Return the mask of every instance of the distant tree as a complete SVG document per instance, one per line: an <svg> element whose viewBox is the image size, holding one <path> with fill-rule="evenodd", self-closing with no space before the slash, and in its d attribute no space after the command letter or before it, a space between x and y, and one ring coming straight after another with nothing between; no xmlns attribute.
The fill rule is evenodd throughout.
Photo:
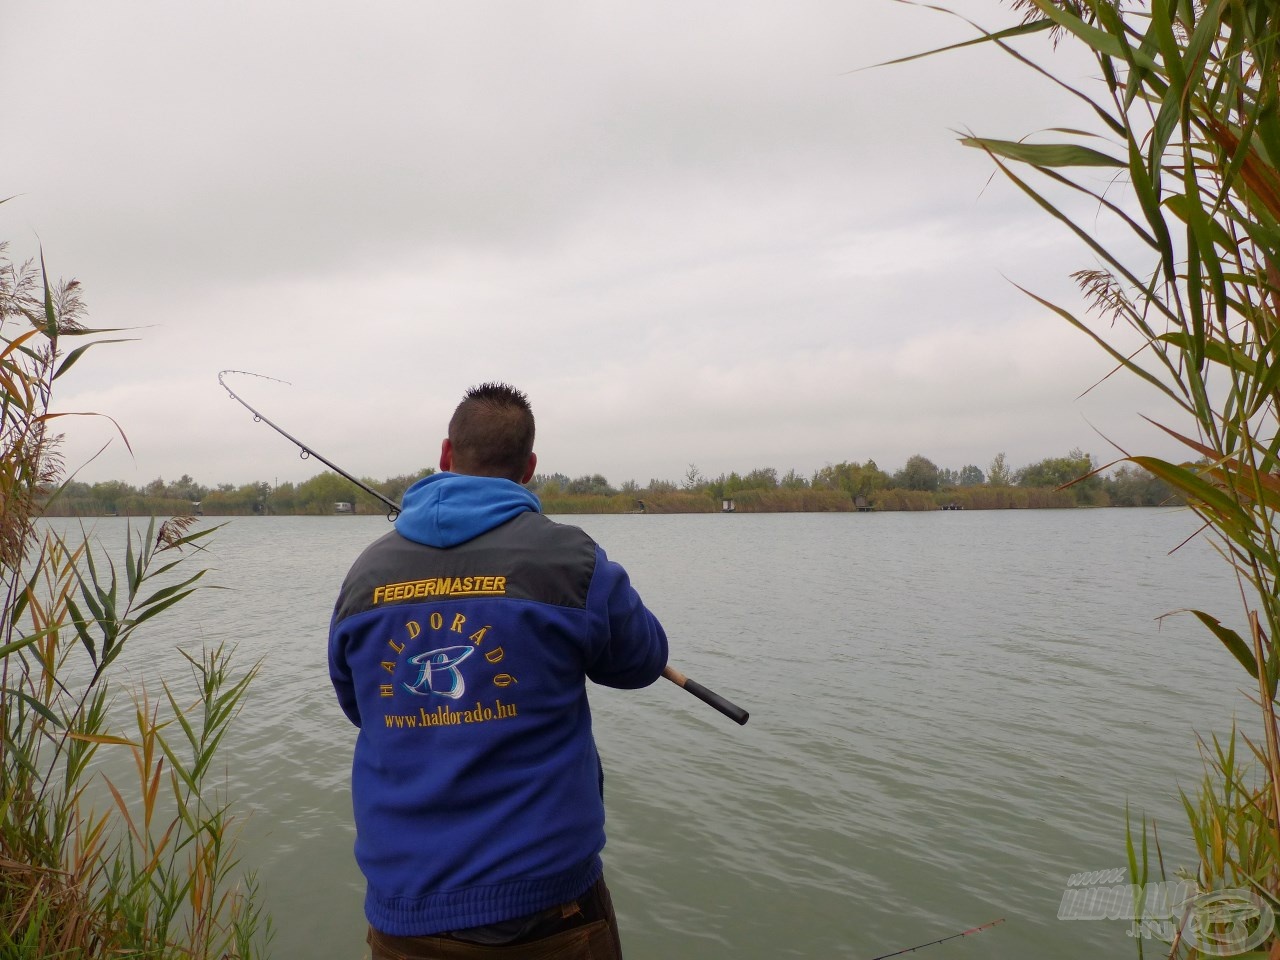
<svg viewBox="0 0 1280 960"><path fill-rule="evenodd" d="M779 485L776 468L764 467L754 469L742 478L743 489L776 489Z"/></svg>
<svg viewBox="0 0 1280 960"><path fill-rule="evenodd" d="M279 484L272 490L270 501L270 513L278 515L292 515L298 511L296 488L292 482L287 482Z"/></svg>
<svg viewBox="0 0 1280 960"><path fill-rule="evenodd" d="M671 481L651 478L646 486L645 490L650 493L673 493L678 489L677 484Z"/></svg>
<svg viewBox="0 0 1280 960"><path fill-rule="evenodd" d="M741 477L735 471L727 475L722 473L718 478L708 480L702 485L702 489L710 496L717 499L733 496L734 492L741 489Z"/></svg>
<svg viewBox="0 0 1280 960"><path fill-rule="evenodd" d="M1016 472L1015 481L1019 486L1034 487L1059 487L1078 479L1093 469L1092 456L1078 449L1073 449L1064 457L1052 457L1026 466Z"/></svg>
<svg viewBox="0 0 1280 960"><path fill-rule="evenodd" d="M828 464L814 472L810 480L810 487L817 489L828 489L835 490L840 489L838 470L842 467L848 467L847 462L838 465Z"/></svg>
<svg viewBox="0 0 1280 960"><path fill-rule="evenodd" d="M405 491L416 482L436 472L434 467L424 467L413 473L400 475L389 478L383 481L371 483L370 486L394 502L399 504L403 499Z"/></svg>
<svg viewBox="0 0 1280 960"><path fill-rule="evenodd" d="M874 460L868 460L864 465L853 462L842 462L838 464L829 464L815 472L811 482L812 488L821 489L842 490L855 499L888 488L892 479L878 468Z"/></svg>
<svg viewBox="0 0 1280 960"><path fill-rule="evenodd" d="M936 491L939 486L939 469L930 459L918 454L909 458L903 468L894 475L894 482L896 486L907 490L928 491Z"/></svg>
<svg viewBox="0 0 1280 960"><path fill-rule="evenodd" d="M984 483L985 478L982 470L975 465L969 464L960 469L957 479L957 485L962 486L974 486Z"/></svg>
<svg viewBox="0 0 1280 960"><path fill-rule="evenodd" d="M619 488L621 493L634 494L640 492L639 484L634 479L630 479L623 482Z"/></svg>
<svg viewBox="0 0 1280 960"><path fill-rule="evenodd" d="M938 485L939 489L953 488L959 485L958 479L959 475L958 472L950 468L940 468L938 472Z"/></svg>
<svg viewBox="0 0 1280 960"><path fill-rule="evenodd" d="M88 484L83 482L71 480L64 483L62 490L62 497L66 499L72 498L85 499L92 497L92 487Z"/></svg>
<svg viewBox="0 0 1280 960"><path fill-rule="evenodd" d="M988 485L994 487L1003 487L1012 485L1013 475L1006 462L1006 456L1004 452L998 452L989 465L987 479Z"/></svg>
<svg viewBox="0 0 1280 960"><path fill-rule="evenodd" d="M1184 502L1168 483L1136 465L1123 465L1102 481L1102 487L1113 506L1157 506Z"/></svg>
<svg viewBox="0 0 1280 960"><path fill-rule="evenodd" d="M553 496L566 490L572 481L568 476L562 473L536 474L532 477L528 486L536 493L541 496Z"/></svg>
<svg viewBox="0 0 1280 960"><path fill-rule="evenodd" d="M167 484L163 491L163 495L175 499L181 499L193 502L200 501L209 489L200 485L188 474L183 474L180 479Z"/></svg>
<svg viewBox="0 0 1280 960"><path fill-rule="evenodd" d="M1078 504L1090 504L1105 503L1101 478L1095 475L1081 480L1095 468L1091 455L1077 448L1072 450L1065 457L1049 458L1027 466L1018 471L1015 477L1016 484L1023 487L1058 488L1070 485L1069 489Z"/></svg>
<svg viewBox="0 0 1280 960"><path fill-rule="evenodd" d="M112 514L119 513L122 508L122 504L130 498L138 496L141 492L128 484L115 480L98 482L92 485L91 492L91 497L100 504L104 512Z"/></svg>
<svg viewBox="0 0 1280 960"><path fill-rule="evenodd" d="M700 472L696 464L690 463L684 478L683 485L687 490L696 489L706 484L706 479Z"/></svg>
<svg viewBox="0 0 1280 960"><path fill-rule="evenodd" d="M202 510L207 515L249 515L261 513L266 509L271 490L271 484L259 480L236 487L229 484L220 485L218 489L210 492L202 499ZM328 474L335 478L337 474Z"/></svg>
<svg viewBox="0 0 1280 960"><path fill-rule="evenodd" d="M298 511L313 515L327 515L334 513L334 504L340 502L356 502L357 488L350 482L333 471L325 471L298 485L295 494Z"/></svg>
<svg viewBox="0 0 1280 960"><path fill-rule="evenodd" d="M603 475L595 474L582 476L570 481L565 488L566 493L581 495L592 495L611 496L618 492L609 485L607 480Z"/></svg>
<svg viewBox="0 0 1280 960"><path fill-rule="evenodd" d="M779 482L780 486L786 489L801 489L808 488L810 484L808 478L800 475L792 468L783 476Z"/></svg>

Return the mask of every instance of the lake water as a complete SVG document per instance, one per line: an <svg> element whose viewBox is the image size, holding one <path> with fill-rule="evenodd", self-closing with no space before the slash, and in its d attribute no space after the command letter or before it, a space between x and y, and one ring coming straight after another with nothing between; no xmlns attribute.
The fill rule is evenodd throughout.
<svg viewBox="0 0 1280 960"><path fill-rule="evenodd" d="M641 691L590 690L606 780L609 842L604 855L628 958L871 958L1005 918L997 928L928 948L924 957L1137 956L1124 921L1064 921L1056 917L1070 874L1124 866L1125 808L1158 819L1166 866L1193 865L1176 791L1201 776L1194 736L1227 730L1236 710L1251 725L1245 673L1192 617L1159 615L1199 606L1240 627L1239 598L1228 565L1200 540L1169 553L1197 529L1188 511L1158 510L560 517L585 528L622 564L670 634L673 665L752 712L741 728L665 680ZM355 733L336 706L326 673L326 631L337 584L360 549L389 528L381 517L236 519L216 534L209 551L210 581L230 589L202 593L160 620L128 658L137 677L154 681L161 663L181 673L173 647L234 642L241 663L263 662L226 757L231 792L250 816L242 849L245 866L256 869L277 929L272 956L292 960L364 956L363 882L353 862L348 773ZM125 521L95 521L103 543L122 543Z"/></svg>

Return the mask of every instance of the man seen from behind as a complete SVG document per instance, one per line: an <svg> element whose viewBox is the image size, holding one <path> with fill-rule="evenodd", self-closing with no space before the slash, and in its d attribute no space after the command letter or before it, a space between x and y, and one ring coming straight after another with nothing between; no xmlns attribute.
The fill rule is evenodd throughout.
<svg viewBox="0 0 1280 960"><path fill-rule="evenodd" d="M357 861L367 881L365 904L373 960L459 960L506 957L617 960L621 955L615 915L601 872L604 837L603 775L592 732L585 680L622 689L644 687L659 677L668 658L665 632L630 585L626 572L582 531L544 518L537 497L523 487L535 472L534 416L523 392L492 382L470 389L451 417L437 472L409 487L393 531L371 544L357 559L341 587L330 630L329 669L341 708L359 729L351 772Z"/></svg>

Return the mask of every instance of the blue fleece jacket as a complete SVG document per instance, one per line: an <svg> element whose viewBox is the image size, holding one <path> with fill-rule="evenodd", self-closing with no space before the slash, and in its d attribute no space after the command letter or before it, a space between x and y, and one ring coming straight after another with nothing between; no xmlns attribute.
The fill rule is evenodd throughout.
<svg viewBox="0 0 1280 960"><path fill-rule="evenodd" d="M418 482L407 491L395 530L368 547L352 567L340 592L329 633L330 673L341 707L359 729L353 762L352 791L357 834L356 858L367 880L366 914L372 926L390 935L417 936L494 923L554 906L577 897L599 878L604 840L603 777L592 733L585 679L623 688L645 686L659 676L668 656L666 636L625 575L583 531L542 517L536 496L508 480L441 473Z"/></svg>

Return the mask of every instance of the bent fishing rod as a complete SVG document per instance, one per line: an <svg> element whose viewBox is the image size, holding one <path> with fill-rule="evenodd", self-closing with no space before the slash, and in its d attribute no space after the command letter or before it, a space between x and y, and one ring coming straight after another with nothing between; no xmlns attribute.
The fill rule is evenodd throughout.
<svg viewBox="0 0 1280 960"><path fill-rule="evenodd" d="M231 398L239 403L252 413L255 421L265 423L300 449L302 459L315 458L346 479L387 506L389 510L388 520L394 520L400 512L400 507L384 495L374 490L293 436L266 417L235 393L223 378L227 374L234 374L250 376L279 383L287 383L276 378L241 370L223 370L218 373L218 381Z"/></svg>
<svg viewBox="0 0 1280 960"><path fill-rule="evenodd" d="M218 373L218 381L231 398L242 405L253 415L254 421L265 423L300 449L302 459L313 458L319 461L388 507L387 519L394 521L401 511L400 506L341 468L289 433L265 416L232 390L224 379L224 375L231 374L250 376L279 383L287 383L276 378L241 370L223 370ZM668 664L661 675L740 725L746 724L749 718L748 712L676 670Z"/></svg>

